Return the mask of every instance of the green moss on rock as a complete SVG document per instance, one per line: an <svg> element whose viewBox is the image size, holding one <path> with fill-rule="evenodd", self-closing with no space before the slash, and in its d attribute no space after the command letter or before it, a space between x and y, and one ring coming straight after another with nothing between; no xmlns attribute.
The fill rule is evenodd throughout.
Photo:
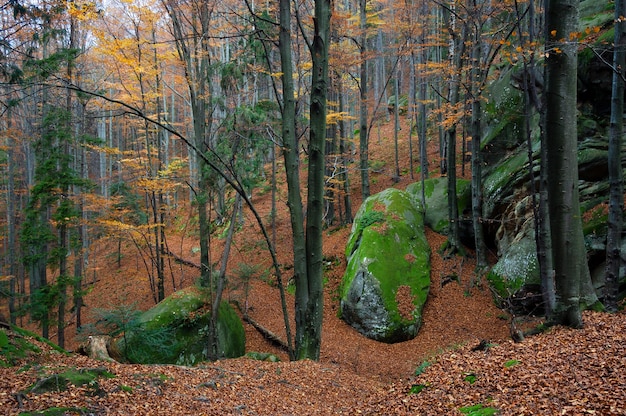
<svg viewBox="0 0 626 416"><path fill-rule="evenodd" d="M531 284L540 285L540 279L536 251L536 246L531 232L531 235L519 240L507 250L494 266L488 275L488 280L497 295L501 299L508 299L517 293L523 286Z"/></svg>
<svg viewBox="0 0 626 416"><path fill-rule="evenodd" d="M210 317L210 309L206 303L206 296L199 288L191 287L171 295L139 317L140 327L126 336L127 343L122 340L118 341L118 347L131 362L144 364L163 363L186 365L193 365L205 360L207 356L208 336L208 329ZM245 332L240 319L232 307L226 302L222 302L219 309L219 317L217 327L219 352L221 357L232 358L242 356L245 352Z"/></svg>
<svg viewBox="0 0 626 416"><path fill-rule="evenodd" d="M424 194L425 198L424 217L424 223L433 230L438 233L446 233L449 226L448 209L448 199L447 179L444 177L430 178L424 181ZM456 183L458 211L461 216L463 212L471 210L471 181L459 178ZM406 190L417 200L421 200L422 190L422 182L416 182L409 185Z"/></svg>
<svg viewBox="0 0 626 416"><path fill-rule="evenodd" d="M357 213L346 251L348 263L341 287L341 310L342 318L360 332L373 339L385 342L399 342L414 338L421 324L421 313L428 293L430 282L430 248L424 234L423 215L418 203L409 193L394 189L389 189L367 199ZM365 217L379 217L382 213L384 220L373 222L359 220ZM407 300L412 306L407 309Z"/></svg>

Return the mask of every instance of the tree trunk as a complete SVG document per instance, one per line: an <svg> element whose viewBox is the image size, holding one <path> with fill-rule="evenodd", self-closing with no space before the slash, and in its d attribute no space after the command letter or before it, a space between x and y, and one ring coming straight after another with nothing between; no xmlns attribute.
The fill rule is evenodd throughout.
<svg viewBox="0 0 626 416"><path fill-rule="evenodd" d="M583 292L582 288L587 289L590 278L585 249L579 201L577 153L577 48L576 43L569 41L570 35L578 30L578 0L546 0L545 16L546 26L545 41L546 45L545 88L545 143L547 147L548 191L553 258L555 267L556 309L553 317L555 322L577 328L583 325L581 307L593 305L595 294Z"/></svg>
<svg viewBox="0 0 626 416"><path fill-rule="evenodd" d="M619 292L619 273L621 258L621 239L623 219L622 215L624 207L623 196L623 170L621 162L621 148L623 129L624 97L624 77L626 73L626 25L622 16L626 16L626 2L622 0L615 0L615 24L612 89L609 144L609 156L608 160L610 189L608 227L606 254L605 306L608 310L613 312L617 310L617 300Z"/></svg>
<svg viewBox="0 0 626 416"><path fill-rule="evenodd" d="M341 157L341 167L340 165L341 172L340 176L343 187L343 193L344 213L343 224L349 224L353 222L352 211L352 207L349 176L348 173L349 156L348 154L351 150L347 140L346 123L343 118L339 120L339 129L340 139L339 150ZM342 84L341 80L339 80L339 85L341 89L339 96L339 110L342 114L344 111L344 100Z"/></svg>
<svg viewBox="0 0 626 416"><path fill-rule="evenodd" d="M337 133L338 127L336 122L328 126L328 140L326 140L326 155L335 159L330 163L326 163L325 174L327 178L332 178L334 179L329 181L325 191L324 206L325 204L324 226L327 227L332 225L336 222L337 213L335 207L337 201L338 203L338 182L334 178L337 174L337 170L341 169L340 162L340 157L337 157L338 147ZM336 92L332 98L336 103L339 99ZM332 86L328 89L332 90ZM334 82L334 80L329 82Z"/></svg>
<svg viewBox="0 0 626 416"><path fill-rule="evenodd" d="M447 184L448 198L448 215L449 219L448 240L449 249L451 253L456 252L461 249L458 206L456 190L456 159L457 123L455 120L446 133L446 170L448 179ZM463 26L461 37L457 32L455 25L455 16L451 13L449 22L450 42L450 54L449 59L451 63L453 73L450 82L448 94L449 105L454 108L459 100L460 78L462 69L464 48L466 33L466 25Z"/></svg>
<svg viewBox="0 0 626 416"><path fill-rule="evenodd" d="M237 216L241 203L241 195L237 194L235 202L233 206L233 210L230 224L226 238L222 255L219 275L216 283L215 292L211 307L211 315L209 324L208 359L214 361L220 358L219 353L219 340L218 331L219 307L222 301L222 296L226 282L226 269L230 252L234 232L237 222Z"/></svg>
<svg viewBox="0 0 626 416"><path fill-rule="evenodd" d="M211 54L209 41L205 35L210 30L211 18L210 2L206 1L198 3L199 11L194 19L186 14L184 4L168 0L161 0L171 19L173 31L175 35L178 53L185 66L187 84L189 91L193 125L193 143L195 147L195 155L197 186L194 201L198 210L200 257L201 268L200 275L200 284L204 287L210 287L212 271L211 265L209 212L209 192L212 186L210 175L210 167L207 162L207 158L212 139L212 131L213 118L211 108L213 93L211 82ZM189 27L183 26L188 22L192 22Z"/></svg>
<svg viewBox="0 0 626 416"><path fill-rule="evenodd" d="M399 88L398 71L396 68L396 75L394 79L394 160L395 172L392 178L393 182L399 182L400 178L399 153L398 135L400 130L399 119Z"/></svg>
<svg viewBox="0 0 626 416"><path fill-rule="evenodd" d="M481 101L480 62L480 57L482 45L479 27L474 27L474 42L472 52L472 65L470 73L470 87L472 91L471 131L472 133L472 147L471 152L472 174L471 178L472 184L472 217L475 242L476 264L476 268L477 272L481 272L487 267L486 250L483 227L482 216L482 171L481 148L481 138L482 134L481 123Z"/></svg>
<svg viewBox="0 0 626 416"><path fill-rule="evenodd" d="M419 133L418 136L420 159L420 177L422 181L429 177L429 165L427 149L428 145L427 130L427 120L426 95L427 81L424 76L420 75L419 79L418 100L419 100L418 107L418 129ZM421 56L420 61L425 62L425 57ZM420 56L424 54L424 52L420 52Z"/></svg>
<svg viewBox="0 0 626 416"><path fill-rule="evenodd" d="M314 35L311 46L312 68L310 115L310 129L309 148L307 213L306 232L306 261L307 271L305 279L296 275L296 355L298 359L319 359L321 343L323 314L323 263L322 240L322 223L324 204L324 189L326 122L328 82L328 62L331 4L331 0L315 0Z"/></svg>
<svg viewBox="0 0 626 416"><path fill-rule="evenodd" d="M360 28L361 32L360 41L360 80L359 84L360 96L360 111L359 146L360 164L361 192L363 201L370 196L369 169L369 150L368 108L368 87L367 58L367 7L366 9L367 0L359 0L360 10L359 14L360 18Z"/></svg>
<svg viewBox="0 0 626 416"><path fill-rule="evenodd" d="M9 265L10 286L9 309L9 322L16 325L16 310L15 301L16 297L15 288L16 277L18 272L17 264L16 245L17 240L16 236L16 232L15 200L16 196L15 189L15 159L14 143L12 131L12 108L10 105L7 109L6 121L7 141L7 206L6 211L7 233L7 254Z"/></svg>
<svg viewBox="0 0 626 416"><path fill-rule="evenodd" d="M116 362L116 360L110 356L112 355L119 359L120 357L119 351L116 353L111 337L109 336L99 335L101 336L89 336L87 342L79 347L79 352L84 354L93 359L101 361Z"/></svg>
<svg viewBox="0 0 626 416"><path fill-rule="evenodd" d="M306 292L307 280L307 261L305 237L303 224L304 216L300 188L300 176L298 146L296 132L296 116L294 88L291 38L291 2L287 0L280 0L280 24L279 43L283 89L282 128L283 154L285 162L286 176L288 189L287 202L289 208L292 231L293 244L294 276L296 282L300 282L299 287ZM306 307L306 302L299 301L299 307ZM296 333L298 328L303 322L296 321ZM296 355L289 358L295 359Z"/></svg>

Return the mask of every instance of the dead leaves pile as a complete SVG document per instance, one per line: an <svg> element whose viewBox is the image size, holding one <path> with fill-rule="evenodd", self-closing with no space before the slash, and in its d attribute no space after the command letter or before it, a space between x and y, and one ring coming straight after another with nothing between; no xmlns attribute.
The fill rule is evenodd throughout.
<svg viewBox="0 0 626 416"><path fill-rule="evenodd" d="M128 365L98 362L76 355L66 356L48 349L45 353L28 359L13 367L0 369L0 407L4 414L18 415L22 412L59 407L83 409L83 414L104 415L231 415L369 414L374 415L451 415L460 414L483 415L493 414L514 415L625 415L626 379L626 313L612 315L586 312L584 329L578 330L557 327L544 334L531 337L518 344L507 342L478 349L471 343L437 355L419 367L420 374L400 383L389 385L353 374L347 369L331 364L306 361L273 363L246 359L226 360L197 367ZM88 368L104 367L116 377L99 379L98 395L90 386L70 386L66 391L37 394L24 392L40 378L68 368Z"/></svg>
<svg viewBox="0 0 626 416"><path fill-rule="evenodd" d="M521 343L506 342L501 345L490 345L484 350L467 345L440 355L421 366L423 373L414 377L410 386L394 386L387 394L370 400L368 404L370 414L464 414L480 415L493 414L516 415L581 415L585 414L608 415L626 415L626 315L622 313L614 315L585 312L585 329L578 330L556 327L543 334L527 338Z"/></svg>

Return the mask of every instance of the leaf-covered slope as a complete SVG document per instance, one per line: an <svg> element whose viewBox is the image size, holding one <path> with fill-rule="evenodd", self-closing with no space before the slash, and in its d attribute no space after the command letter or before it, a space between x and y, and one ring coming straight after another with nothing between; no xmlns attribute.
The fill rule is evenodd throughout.
<svg viewBox="0 0 626 416"><path fill-rule="evenodd" d="M557 327L544 334L528 338L522 343L505 342L482 349L475 348L478 344L468 344L433 357L419 369L422 373L410 380L398 380L395 384L387 385L355 374L345 367L308 361L272 363L243 358L221 361L196 368L176 366L147 366L97 362L82 356L67 356L42 343L37 344L42 351L34 360L18 362L16 367L0 368L0 409L7 415L56 407L83 409L83 414L106 415L161 415L184 414L219 415L288 414L450 415L471 414L489 414L522 415L586 414L625 415L623 400L626 395L624 372L626 365L626 313L613 315L588 312L584 314L586 326L582 331ZM27 388L39 379L74 368L82 369L104 367L115 377L99 379L98 395L88 386L71 386L65 391L38 394L26 393Z"/></svg>

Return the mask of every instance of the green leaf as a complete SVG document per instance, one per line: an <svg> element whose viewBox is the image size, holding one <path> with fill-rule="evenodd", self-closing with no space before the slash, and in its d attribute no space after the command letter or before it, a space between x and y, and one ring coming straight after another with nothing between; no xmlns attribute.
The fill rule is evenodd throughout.
<svg viewBox="0 0 626 416"><path fill-rule="evenodd" d="M415 384L413 385L412 385L409 391L409 394L417 394L421 392L423 390L429 386L425 384Z"/></svg>
<svg viewBox="0 0 626 416"><path fill-rule="evenodd" d="M477 380L477 376L473 373L467 373L464 378L463 380L468 382L471 384L472 384Z"/></svg>
<svg viewBox="0 0 626 416"><path fill-rule="evenodd" d="M470 406L462 407L459 409L461 413L471 416L488 416L495 415L499 413L499 409L494 408L490 407L485 407L481 404L477 404Z"/></svg>
<svg viewBox="0 0 626 416"><path fill-rule="evenodd" d="M507 368L513 367L514 366L520 363L520 361L518 360L513 359L504 363L504 367Z"/></svg>

